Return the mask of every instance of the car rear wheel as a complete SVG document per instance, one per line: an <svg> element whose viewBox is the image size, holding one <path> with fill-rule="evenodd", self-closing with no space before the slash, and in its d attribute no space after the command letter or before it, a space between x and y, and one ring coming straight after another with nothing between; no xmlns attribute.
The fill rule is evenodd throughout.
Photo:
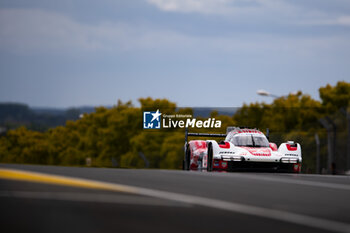
<svg viewBox="0 0 350 233"><path fill-rule="evenodd" d="M190 146L187 142L185 152L184 167L183 165L184 169L185 170L190 170L191 153L190 149Z"/></svg>
<svg viewBox="0 0 350 233"><path fill-rule="evenodd" d="M209 172L213 170L213 151L212 144L210 141L208 144L207 162L207 171L209 171Z"/></svg>

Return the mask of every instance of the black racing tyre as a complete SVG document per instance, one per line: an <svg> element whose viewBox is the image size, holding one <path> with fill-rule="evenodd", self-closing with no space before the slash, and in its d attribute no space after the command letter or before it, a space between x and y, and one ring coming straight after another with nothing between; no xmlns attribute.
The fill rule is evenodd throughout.
<svg viewBox="0 0 350 233"><path fill-rule="evenodd" d="M295 171L294 168L295 164L290 164L286 163L288 164L281 164L278 168L277 172L284 173L300 173L300 171Z"/></svg>
<svg viewBox="0 0 350 233"><path fill-rule="evenodd" d="M294 169L293 171L294 164L288 164L288 167L287 172L290 173L295 173Z"/></svg>
<svg viewBox="0 0 350 233"><path fill-rule="evenodd" d="M207 159L207 171L210 172L213 170L213 149L212 144L213 143L209 142L207 148L208 146Z"/></svg>
<svg viewBox="0 0 350 233"><path fill-rule="evenodd" d="M185 155L184 166L184 170L190 170L190 169L191 153L189 144L187 142L186 146Z"/></svg>

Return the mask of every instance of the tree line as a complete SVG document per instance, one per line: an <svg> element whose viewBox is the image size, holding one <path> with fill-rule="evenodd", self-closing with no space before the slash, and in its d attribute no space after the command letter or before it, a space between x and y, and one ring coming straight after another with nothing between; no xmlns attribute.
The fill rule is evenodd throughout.
<svg viewBox="0 0 350 233"><path fill-rule="evenodd" d="M94 113L84 114L80 119L73 121L67 121L65 125L52 128L44 132L35 131L22 127L8 131L5 136L0 137L0 162L7 163L21 163L76 166L115 167L132 168L142 168L146 166L154 168L180 169L182 165L184 138L184 129L172 129L150 130L143 129L143 112L160 109L162 113L183 114L193 115L193 108L178 108L176 104L166 99L139 98L140 107L136 107L130 102L119 102L111 108L100 107L96 108ZM272 104L258 103L244 104L233 116L221 115L214 110L210 116L222 122L222 128L210 130L212 132L224 133L227 126L249 126L261 129L269 128L271 132L270 140L279 143L286 140L294 140L300 142L303 148L303 170L315 171L315 146L314 137L315 133L319 133L322 144L321 152L324 165L327 151L326 142L326 133L319 121L323 117L328 116L335 120L342 130L346 128L346 122L338 113L340 109L350 110L350 83L344 82L339 82L334 86L328 85L319 89L320 95L320 100L316 100L307 95L300 92L275 99ZM347 137L345 130L339 132L338 137ZM195 132L205 132L205 129L194 129ZM346 145L339 145L346 153Z"/></svg>
<svg viewBox="0 0 350 233"><path fill-rule="evenodd" d="M62 125L66 125L65 124L67 120L77 120L82 112L92 112L93 108L91 107L71 108L67 109L41 108L30 108L28 105L19 103L0 103L0 128L7 129L15 129L21 126L24 126L28 129L42 132L47 130L50 128Z"/></svg>

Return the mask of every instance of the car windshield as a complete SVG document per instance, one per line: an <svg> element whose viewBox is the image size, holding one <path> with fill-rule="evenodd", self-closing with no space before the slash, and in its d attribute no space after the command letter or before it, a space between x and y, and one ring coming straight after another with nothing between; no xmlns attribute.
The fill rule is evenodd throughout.
<svg viewBox="0 0 350 233"><path fill-rule="evenodd" d="M262 136L244 135L238 135L233 137L230 140L230 142L236 146L257 147L269 147L269 143L266 137Z"/></svg>

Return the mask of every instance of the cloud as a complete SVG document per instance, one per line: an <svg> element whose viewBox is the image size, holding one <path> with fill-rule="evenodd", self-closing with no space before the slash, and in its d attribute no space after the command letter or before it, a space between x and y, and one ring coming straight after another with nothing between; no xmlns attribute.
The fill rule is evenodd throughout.
<svg viewBox="0 0 350 233"><path fill-rule="evenodd" d="M206 14L215 14L224 15L248 13L249 14L262 12L268 9L271 11L277 9L291 9L293 6L281 0L147 0L147 2L154 5L163 11L176 12L190 13L192 12Z"/></svg>
<svg viewBox="0 0 350 233"><path fill-rule="evenodd" d="M126 50L149 49L169 47L175 47L180 44L183 45L190 43L191 39L181 34L167 30L154 30L140 25L136 25L120 22L102 22L94 24L89 24L81 23L65 15L49 11L34 9L0 9L0 49L14 52L29 53L27 52L68 51L80 51L78 50L89 51Z"/></svg>
<svg viewBox="0 0 350 233"><path fill-rule="evenodd" d="M350 26L350 16L343 16L341 17L340 17L336 20L337 24L342 25Z"/></svg>
<svg viewBox="0 0 350 233"><path fill-rule="evenodd" d="M334 4L338 10L329 11L326 6L314 8L316 3L289 1L291 0L145 0L150 4L154 5L159 9L166 12L191 13L195 13L209 15L222 16L245 23L252 23L256 24L263 23L274 24L278 23L292 25L333 25L350 26L350 15L342 15L342 9L350 7L348 2L333 2L329 4Z"/></svg>
<svg viewBox="0 0 350 233"><path fill-rule="evenodd" d="M198 12L203 13L226 12L227 8L227 4L231 1L227 0L148 0L149 3L153 4L163 11L184 12Z"/></svg>
<svg viewBox="0 0 350 233"><path fill-rule="evenodd" d="M91 37L92 28L78 23L68 17L52 12L34 9L0 9L0 47L7 49L12 49L17 51L30 50L53 49L60 49L65 48L70 49L74 48L91 49L96 49L103 46Z"/></svg>
<svg viewBox="0 0 350 233"><path fill-rule="evenodd" d="M292 54L314 54L321 50L341 47L348 48L347 41L349 37L326 36L322 37L295 35L272 34L260 32L235 32L231 34L202 36L173 30L123 22L103 22L91 24L81 23L68 16L49 11L34 9L0 9L0 49L14 53L63 53L68 55L77 51L92 52L99 51L113 53L121 51L125 52L134 51L147 53L151 51L157 51L167 55L174 54L183 54L188 57L192 54L210 53L260 55L281 51ZM348 25L350 21L349 17L340 18L337 22ZM229 0L222 0L223 4ZM203 7L204 5L195 7Z"/></svg>
<svg viewBox="0 0 350 233"><path fill-rule="evenodd" d="M344 16L332 17L334 18L326 17L321 17L317 19L307 20L309 21L303 21L299 23L305 25L306 25L331 26L350 26L350 16L348 15L342 15Z"/></svg>

